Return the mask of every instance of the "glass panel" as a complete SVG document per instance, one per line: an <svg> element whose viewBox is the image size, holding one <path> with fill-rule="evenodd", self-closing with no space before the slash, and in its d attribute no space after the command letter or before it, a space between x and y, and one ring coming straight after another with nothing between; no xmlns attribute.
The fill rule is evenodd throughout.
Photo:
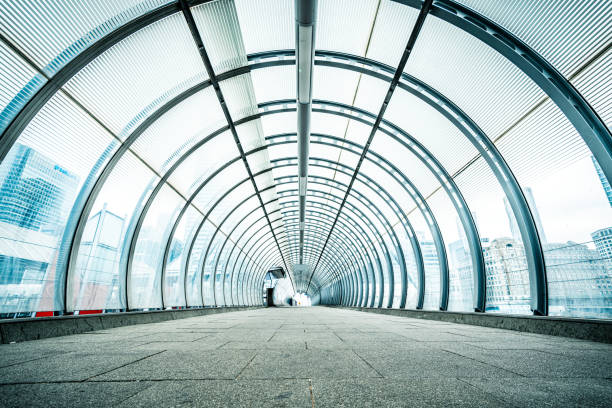
<svg viewBox="0 0 612 408"><path fill-rule="evenodd" d="M286 112L262 116L261 121L263 130L265 136L278 134L285 133L296 133L297 116L296 112Z"/></svg>
<svg viewBox="0 0 612 408"><path fill-rule="evenodd" d="M420 191L423 196L426 196L440 185L435 177L425 166L422 162L400 143L383 133L379 131L374 138L370 148L371 151L375 152L384 157L398 168L401 172L407 176L410 180Z"/></svg>
<svg viewBox="0 0 612 408"><path fill-rule="evenodd" d="M400 222L393 227L397 236L403 252L407 271L407 285L406 304L406 308L413 309L417 307L419 278L417 273L415 254L412 247L407 230L403 227Z"/></svg>
<svg viewBox="0 0 612 408"><path fill-rule="evenodd" d="M231 250L229 259L222 271L225 275L225 284L223 288L223 296L225 300L226 305L231 306L236 306L236 300L232 292L235 283L233 280L233 268L234 264L240 253L238 249L232 244L231 246Z"/></svg>
<svg viewBox="0 0 612 408"><path fill-rule="evenodd" d="M233 0L220 0L209 2L192 8L193 16L215 73L217 74L246 65L247 61L235 5Z"/></svg>
<svg viewBox="0 0 612 408"><path fill-rule="evenodd" d="M220 86L233 121L237 121L244 118L258 113L256 96L250 74L243 74L220 82Z"/></svg>
<svg viewBox="0 0 612 408"><path fill-rule="evenodd" d="M399 63L400 59L405 48L409 37L418 16L419 10L393 1L381 1L373 31L371 37L366 57L389 65L395 69Z"/></svg>
<svg viewBox="0 0 612 408"><path fill-rule="evenodd" d="M251 180L246 180L239 186L233 190L218 203L209 216L209 218L215 225L220 225L223 220L228 215L230 211L244 200L249 199L249 197L254 196L255 192L250 181ZM218 200L221 197L217 197Z"/></svg>
<svg viewBox="0 0 612 408"><path fill-rule="evenodd" d="M530 314L530 297L529 276L523 243L515 216L503 191L491 170L481 157L456 177L455 181L462 192L476 222L481 239L487 275L486 306L487 311L517 314ZM463 281L469 281L471 277L471 263L467 242L457 241L449 244L449 256ZM528 198L530 189L525 191Z"/></svg>
<svg viewBox="0 0 612 408"><path fill-rule="evenodd" d="M610 79L610 68L612 65L612 48L608 48L606 52L598 58L591 60L588 66L578 74L571 77L572 83L583 96L587 100L609 129L612 128L612 104L609 103L612 99L612 86L609 86L612 79Z"/></svg>
<svg viewBox="0 0 612 408"><path fill-rule="evenodd" d="M389 89L389 83L380 79L370 76L371 75L360 74L360 76L357 91L353 104L353 106L366 110L368 112L378 115L385 97Z"/></svg>
<svg viewBox="0 0 612 408"><path fill-rule="evenodd" d="M238 183L242 182L248 178L244 165L241 161L237 161L223 170L206 185L195 198L193 204L204 213L208 212L211 208L226 191Z"/></svg>
<svg viewBox="0 0 612 408"><path fill-rule="evenodd" d="M534 215L543 247L547 270L549 298L549 314L555 315L610 318L612 298L604 282L609 282L612 272L603 255L604 246L599 250L598 246L605 245L605 234L601 238L598 232L612 226L612 207L606 196L605 178L598 176L596 167L588 149L569 122L551 102L547 101L537 108L502 137L497 144L522 186Z"/></svg>
<svg viewBox="0 0 612 408"><path fill-rule="evenodd" d="M372 128L370 125L359 122L354 120L350 120L348 126L346 134L346 139L355 143L359 144L360 146L364 146L368 139L371 133Z"/></svg>
<svg viewBox="0 0 612 408"><path fill-rule="evenodd" d="M465 32L431 15L426 20L404 71L422 80L450 99L462 109L493 139L503 133L532 108L544 96L541 90L515 66L494 50Z"/></svg>
<svg viewBox="0 0 612 408"><path fill-rule="evenodd" d="M256 99L259 103L287 99L296 100L296 74L294 65L285 66L270 67L263 69L255 69L251 71L251 76Z"/></svg>
<svg viewBox="0 0 612 408"><path fill-rule="evenodd" d="M316 49L335 51L361 56L365 54L377 11L378 7L376 0L323 0L319 2L316 35Z"/></svg>
<svg viewBox="0 0 612 408"><path fill-rule="evenodd" d="M30 1L8 1L0 3L0 30L17 43L20 49L24 50L47 75L52 75L82 51L118 27L170 1L166 0L127 0L119 2L102 2L90 0L69 3L61 2L44 2L28 0Z"/></svg>
<svg viewBox="0 0 612 408"><path fill-rule="evenodd" d="M213 224L206 220L196 238L188 264L187 283L187 304L190 306L203 306L202 283L203 285L201 264L203 261L203 257L212 236L216 228ZM210 304L205 303L205 305L210 306Z"/></svg>
<svg viewBox="0 0 612 408"><path fill-rule="evenodd" d="M220 226L224 233L229 234L233 230L237 223L241 221L248 213L255 209L260 207L259 202L256 196L254 196L238 207L230 214L231 209L227 211L225 215L227 218L224 217L224 222ZM239 202L235 200L234 206L239 204Z"/></svg>
<svg viewBox="0 0 612 408"><path fill-rule="evenodd" d="M233 276L232 274L231 295L233 300L233 304L238 306L243 304L241 293L240 286L242 282L242 278L239 272L239 268L245 258L244 252L240 251L239 252L237 248L234 252L238 252L237 256L233 265L232 270Z"/></svg>
<svg viewBox="0 0 612 408"><path fill-rule="evenodd" d="M226 238L224 235L224 246L222 251L220 255L216 257L214 266L215 274L215 290L216 306L226 306L226 300L224 297L224 293L223 289L224 285L224 269L230 253L232 245L226 242Z"/></svg>
<svg viewBox="0 0 612 408"><path fill-rule="evenodd" d="M165 272L165 280L163 284L164 296L164 307L177 306L185 306L185 300L184 271L188 253L188 245L194 237L193 236L197 227L202 221L203 217L193 206L189 206L178 225L173 237L169 250Z"/></svg>
<svg viewBox="0 0 612 408"><path fill-rule="evenodd" d="M88 116L62 95L58 94L51 99L30 123L0 165L0 277L0 313L12 316L24 312L60 310L62 306L59 294L63 285L63 276L55 268L66 224L76 197L85 181L95 179L100 168L114 151L117 142Z"/></svg>
<svg viewBox="0 0 612 408"><path fill-rule="evenodd" d="M453 124L432 107L416 97L403 90L398 88L394 93L384 118L392 122L420 142L445 168L449 174L453 174L478 154L475 148Z"/></svg>
<svg viewBox="0 0 612 408"><path fill-rule="evenodd" d="M612 7L608 1L602 0L591 0L587 2L568 0L547 0L535 2L526 2L519 0L513 0L501 2L493 2L486 0L461 0L462 3L496 22L517 36L542 55L567 77L592 55L609 44L612 33L610 29L609 22L612 15Z"/></svg>
<svg viewBox="0 0 612 408"><path fill-rule="evenodd" d="M138 236L134 251L131 269L128 273L128 292L130 309L146 309L162 307L161 288L161 266L165 246L169 238L169 234L178 211L186 202L173 190L165 184L156 197L146 215Z"/></svg>
<svg viewBox="0 0 612 408"><path fill-rule="evenodd" d="M36 72L34 68L30 66L1 41L0 44L0 83L2 83L2 87L0 87L0 133L3 132L10 122L25 105L29 100L42 86L47 81L44 77Z"/></svg>
<svg viewBox="0 0 612 408"><path fill-rule="evenodd" d="M135 217L143 207L158 179L146 166L131 153L127 152L118 163L103 186L89 214L80 243L75 270L69 281L70 288L68 293L72 295L68 302L70 310L125 309L125 271L119 269L120 256L127 256L129 245L127 231L132 229L137 221Z"/></svg>
<svg viewBox="0 0 612 408"><path fill-rule="evenodd" d="M318 133L330 135L342 138L344 138L346 131L349 119L336 115L329 114L327 113L313 112L311 116L311 133L314 134Z"/></svg>
<svg viewBox="0 0 612 408"><path fill-rule="evenodd" d="M264 140L263 131L259 120L254 120L238 126L237 125L236 129L245 154L248 154L253 149L261 146L265 144Z"/></svg>
<svg viewBox="0 0 612 408"><path fill-rule="evenodd" d="M196 143L213 132L227 125L215 94L212 88L207 88L184 101L167 112L154 122L134 143L131 148L135 152L150 164L157 172L163 173L183 154Z"/></svg>
<svg viewBox="0 0 612 408"><path fill-rule="evenodd" d="M265 51L274 50L295 49L295 28L294 5L292 2L284 0L236 0L235 3L242 32L246 53L250 54Z"/></svg>
<svg viewBox="0 0 612 408"><path fill-rule="evenodd" d="M343 104L352 105L354 100L360 74L356 72L347 70L316 65L314 69L313 82L313 100L318 100L338 102Z"/></svg>
<svg viewBox="0 0 612 408"><path fill-rule="evenodd" d="M425 292L423 308L427 310L439 310L440 302L440 265L438 255L434 241L426 220L418 211L413 211L408 213L408 218L414 229L421 249L424 264L425 276Z"/></svg>
<svg viewBox="0 0 612 408"><path fill-rule="evenodd" d="M220 299L216 299L212 282L213 282L215 262L225 238L224 233L217 233L207 247L208 252L204 252L203 258L201 259L199 264L203 267L203 283L202 288L204 296L204 304L207 306L217 306Z"/></svg>
<svg viewBox="0 0 612 408"><path fill-rule="evenodd" d="M230 161L239 157L238 151L230 132L224 132L200 147L177 167L173 173L169 178L169 182L186 196L191 196L196 189L221 167Z"/></svg>
<svg viewBox="0 0 612 408"><path fill-rule="evenodd" d="M237 227L232 235L233 239L237 240L236 245L242 246L250 236L248 234L253 232L252 224L258 220L262 219L264 216L262 209L258 209L251 214L241 223Z"/></svg>
<svg viewBox="0 0 612 408"><path fill-rule="evenodd" d="M124 138L137 126L158 108L173 97L207 78L203 65L182 14L178 13L145 27L114 46L90 63L65 85L66 89L119 137Z"/></svg>
<svg viewBox="0 0 612 408"><path fill-rule="evenodd" d="M443 236L445 243L449 266L449 297L448 310L455 311L469 311L473 310L473 287L474 281L469 248L465 232L457 213L449 198L444 191L440 189L427 199L432 211L435 216ZM464 261L460 264L455 264L455 259ZM470 267L465 266L469 259ZM454 251L456 253L451 256Z"/></svg>

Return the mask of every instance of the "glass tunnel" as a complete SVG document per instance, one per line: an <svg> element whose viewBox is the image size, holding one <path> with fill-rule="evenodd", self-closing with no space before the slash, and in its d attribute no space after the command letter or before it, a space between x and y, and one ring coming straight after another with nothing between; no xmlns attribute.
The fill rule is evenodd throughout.
<svg viewBox="0 0 612 408"><path fill-rule="evenodd" d="M612 74L612 5L611 1L371 0L240 0L8 1L0 4L0 319L130 311L263 305L267 288L275 287L281 303L335 305L612 319ZM282 278L272 279L268 271L281 268Z"/></svg>

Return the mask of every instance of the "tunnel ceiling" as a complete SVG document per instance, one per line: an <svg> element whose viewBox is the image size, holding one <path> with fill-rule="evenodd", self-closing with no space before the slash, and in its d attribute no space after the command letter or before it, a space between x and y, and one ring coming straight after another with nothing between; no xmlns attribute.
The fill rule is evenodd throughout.
<svg viewBox="0 0 612 408"><path fill-rule="evenodd" d="M260 304L262 279L271 267L284 267L294 289L324 302L379 307L400 307L521 313L608 316L611 297L609 289L593 289L594 282L610 283L610 256L599 243L612 238L612 207L611 82L612 4L607 1L509 1L327 0L294 2L290 0L142 1L84 1L59 2L5 1L0 6L0 160L0 279L1 314Z"/></svg>

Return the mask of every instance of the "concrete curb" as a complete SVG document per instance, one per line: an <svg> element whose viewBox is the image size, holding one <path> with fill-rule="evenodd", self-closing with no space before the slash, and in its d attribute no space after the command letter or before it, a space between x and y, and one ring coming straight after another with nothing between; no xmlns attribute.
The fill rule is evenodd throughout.
<svg viewBox="0 0 612 408"><path fill-rule="evenodd" d="M233 307L168 310L137 312L107 313L109 314L65 316L20 319L10 320L0 320L0 339L2 344L62 336L131 325L161 322L213 314L248 310L262 308L258 307Z"/></svg>
<svg viewBox="0 0 612 408"><path fill-rule="evenodd" d="M540 334L573 338L608 343L612 343L612 320L605 320L569 318L542 316L511 315L487 313L463 312L431 311L408 309L385 309L358 307L348 307L327 305L327 307L335 307L352 310L413 318L433 320L495 328Z"/></svg>

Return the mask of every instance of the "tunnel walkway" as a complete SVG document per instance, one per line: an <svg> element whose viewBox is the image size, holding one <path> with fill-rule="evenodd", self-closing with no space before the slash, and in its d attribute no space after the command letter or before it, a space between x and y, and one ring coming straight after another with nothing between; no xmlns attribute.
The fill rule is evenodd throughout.
<svg viewBox="0 0 612 408"><path fill-rule="evenodd" d="M578 340L448 323L372 314L335 308L314 307L258 309L118 328L75 335L0 346L0 406L126 406L278 407L397 406L605 406L612 398L612 345Z"/></svg>

